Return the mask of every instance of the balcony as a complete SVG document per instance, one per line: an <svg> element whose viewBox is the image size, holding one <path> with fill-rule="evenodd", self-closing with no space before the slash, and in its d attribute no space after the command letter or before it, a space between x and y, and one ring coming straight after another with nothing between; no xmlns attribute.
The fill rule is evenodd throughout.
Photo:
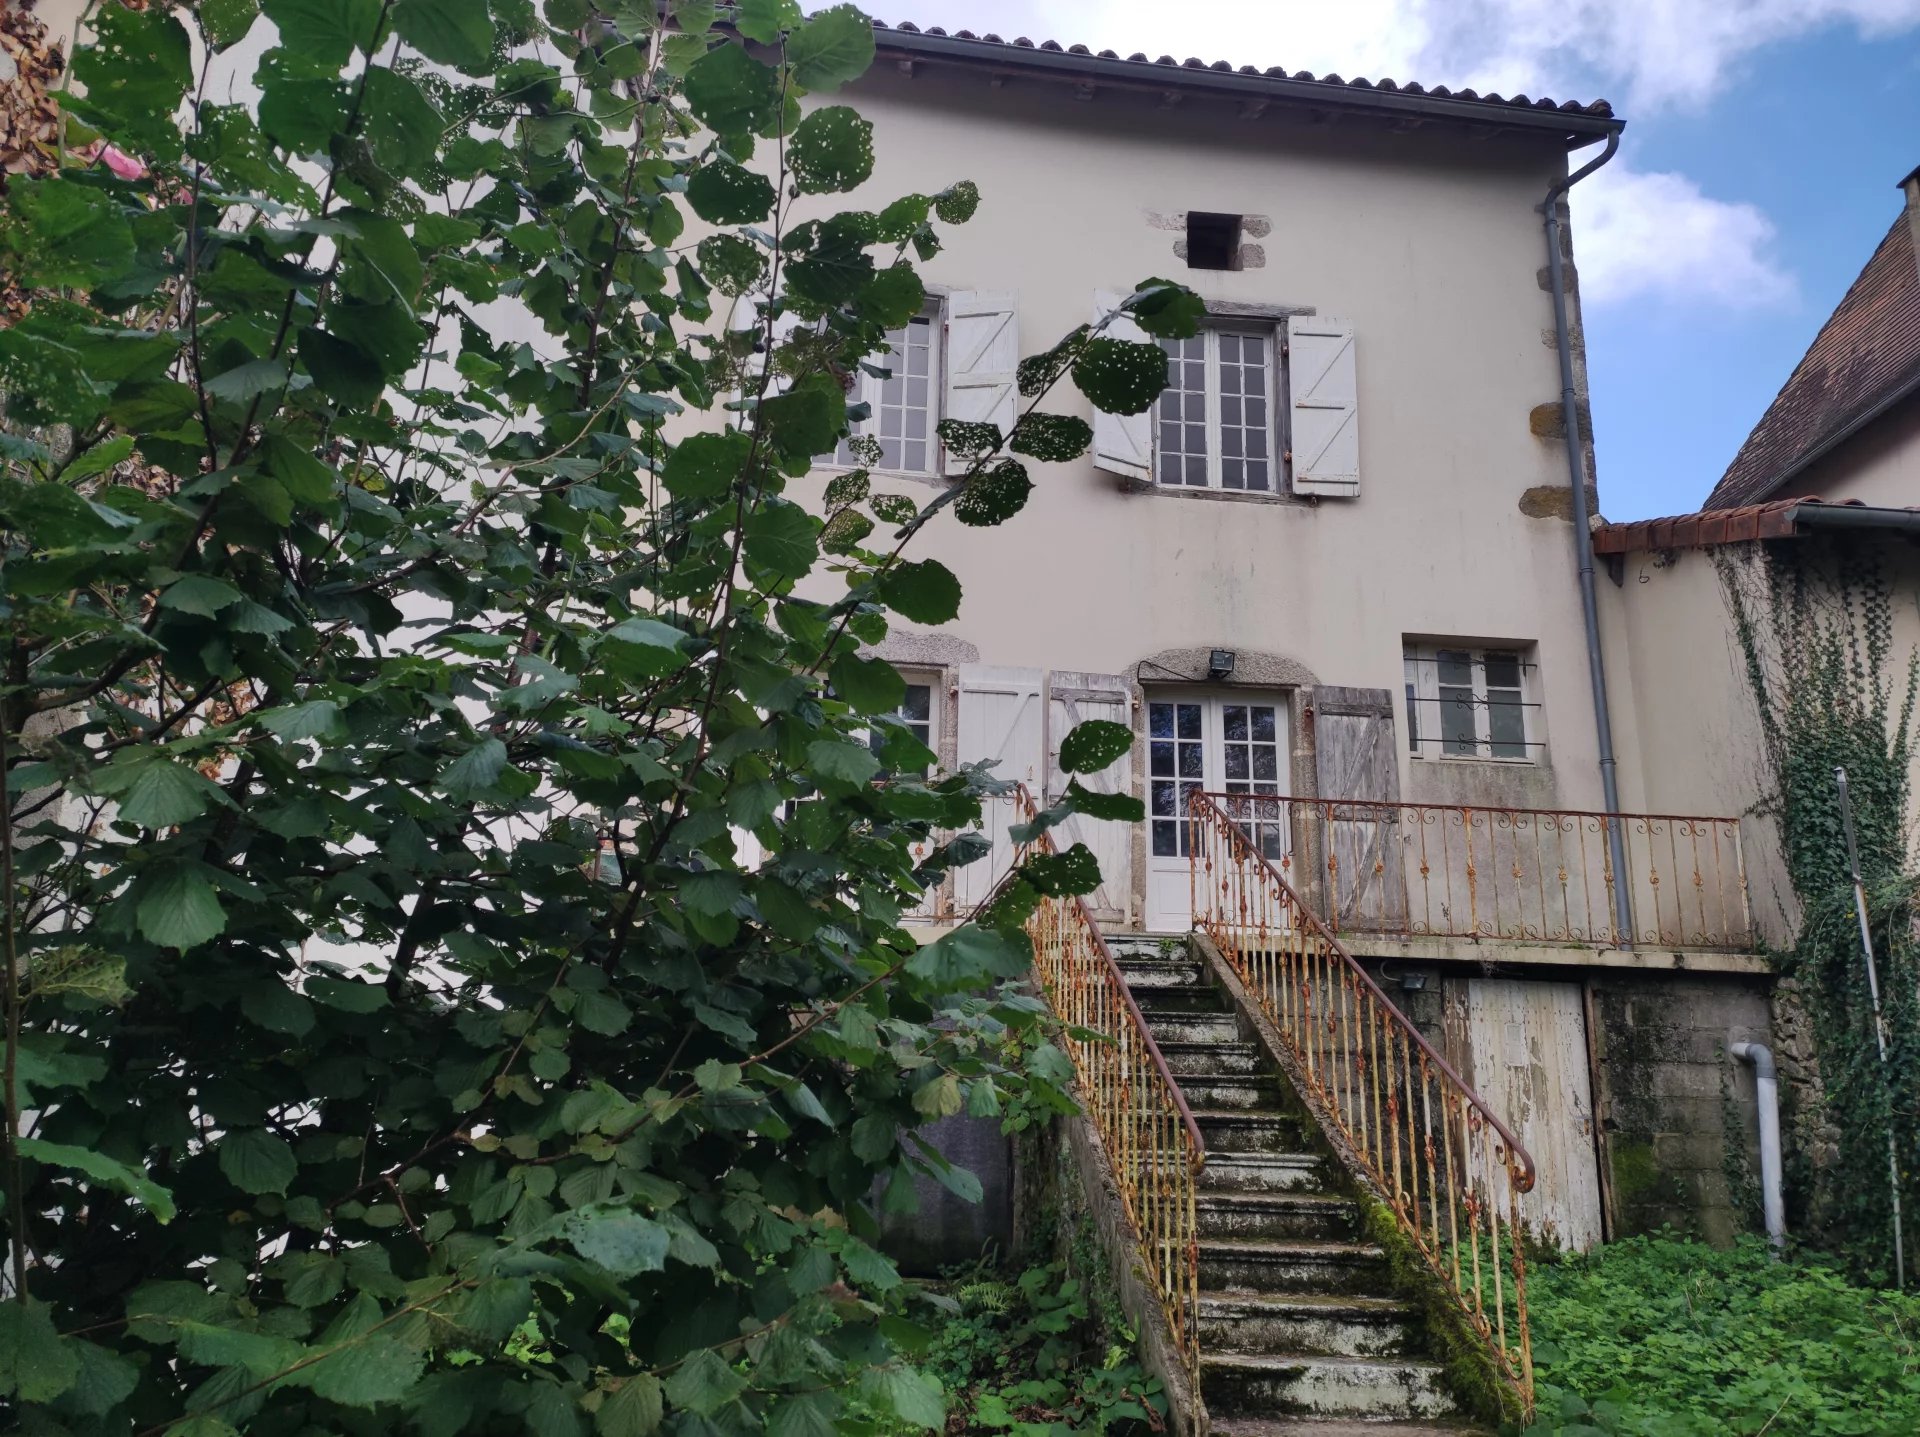
<svg viewBox="0 0 1920 1437"><path fill-rule="evenodd" d="M1595 950L1592 960L1647 966L1747 968L1758 958L1711 960L1708 955L1753 955L1757 944L1748 899L1740 820L1731 818L1457 806L1220 793L1209 795L1333 931L1364 951L1368 939L1388 940L1411 952L1457 957L1462 943L1518 948Z"/></svg>

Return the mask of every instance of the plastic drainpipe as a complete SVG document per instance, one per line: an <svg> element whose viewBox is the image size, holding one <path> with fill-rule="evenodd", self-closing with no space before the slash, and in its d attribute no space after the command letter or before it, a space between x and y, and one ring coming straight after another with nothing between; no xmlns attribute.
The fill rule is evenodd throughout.
<svg viewBox="0 0 1920 1437"><path fill-rule="evenodd" d="M1754 1042L1739 1042L1731 1045L1729 1051L1736 1059L1752 1063L1755 1072L1758 1104L1758 1131L1761 1155L1761 1176L1764 1222L1768 1240L1777 1253L1785 1247L1784 1199L1782 1181L1782 1154L1779 1121L1777 1071L1773 1055L1766 1045Z"/></svg>
<svg viewBox="0 0 1920 1437"><path fill-rule="evenodd" d="M1562 256L1562 232L1557 209L1559 199L1574 185L1608 162L1618 150L1618 132L1608 134L1602 154L1551 187L1539 209L1544 217L1556 341L1562 388L1563 425L1572 504L1575 548L1605 810L1611 817L1608 826L1609 861L1612 873L1616 946L1631 947L1633 928L1629 870L1625 850L1608 695L1598 619L1596 585L1581 429L1578 412Z"/></svg>

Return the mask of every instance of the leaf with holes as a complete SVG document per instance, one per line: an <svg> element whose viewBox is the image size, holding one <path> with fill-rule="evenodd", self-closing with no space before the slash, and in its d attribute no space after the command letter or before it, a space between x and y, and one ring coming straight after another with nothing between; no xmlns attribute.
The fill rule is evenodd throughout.
<svg viewBox="0 0 1920 1437"><path fill-rule="evenodd" d="M977 210L980 197L978 186L972 181L964 180L956 183L934 198L934 212L941 221L948 224L963 224L970 220Z"/></svg>
<svg viewBox="0 0 1920 1437"><path fill-rule="evenodd" d="M999 462L968 480L954 507L955 516L960 523L975 527L989 527L1001 524L1024 508L1033 487L1024 467L1016 461L1010 459Z"/></svg>
<svg viewBox="0 0 1920 1437"><path fill-rule="evenodd" d="M1003 442L1003 436L998 426L992 423L945 419L938 424L937 432L941 441L950 453L962 459L972 459L995 452Z"/></svg>
<svg viewBox="0 0 1920 1437"><path fill-rule="evenodd" d="M686 187L687 202L699 217L712 224L757 224L766 220L777 200L773 184L763 175L727 161L713 161L704 165L691 176ZM750 242L730 237L758 260L759 252ZM736 254L736 262L744 270L744 259Z"/></svg>
<svg viewBox="0 0 1920 1437"><path fill-rule="evenodd" d="M1072 373L1075 384L1100 412L1118 415L1134 415L1146 412L1166 387L1168 374L1168 356L1159 346L1099 336L1088 341L1083 352L1073 362Z"/></svg>
<svg viewBox="0 0 1920 1437"><path fill-rule="evenodd" d="M1163 279L1148 279L1127 300L1126 307L1143 331L1157 338L1185 339L1197 335L1206 314L1205 302L1200 296L1188 288Z"/></svg>
<svg viewBox="0 0 1920 1437"><path fill-rule="evenodd" d="M1034 854L1020 866L1020 875L1043 895L1054 897L1070 897L1094 892L1100 886L1101 878L1097 858L1084 843L1077 843L1064 852L1053 854Z"/></svg>
<svg viewBox="0 0 1920 1437"><path fill-rule="evenodd" d="M1044 462L1068 462L1081 456L1091 446L1093 438L1091 425L1077 417L1034 412L1026 415L1018 423L1010 442L1013 451Z"/></svg>
<svg viewBox="0 0 1920 1437"><path fill-rule="evenodd" d="M852 4L840 4L816 13L787 38L786 55L796 81L808 91L820 92L847 84L863 75L871 65L876 51L872 21Z"/></svg>
<svg viewBox="0 0 1920 1437"><path fill-rule="evenodd" d="M1059 763L1062 770L1070 774L1093 773L1104 769L1131 751L1133 740L1132 731L1124 725L1106 720L1088 720L1077 725L1063 740L1060 751Z"/></svg>
<svg viewBox="0 0 1920 1437"><path fill-rule="evenodd" d="M786 158L800 192L808 194L835 193L850 190L864 182L873 172L873 125L847 106L827 106L808 114L788 140Z"/></svg>
<svg viewBox="0 0 1920 1437"><path fill-rule="evenodd" d="M722 294L737 297L753 289L766 275L768 262L764 251L752 242L735 235L721 234L704 238L695 249L698 263L708 283ZM708 194L705 198L710 205L723 205L733 197ZM693 184L689 181L689 204L693 203ZM732 223L737 221L715 220L703 214L712 223Z"/></svg>
<svg viewBox="0 0 1920 1437"><path fill-rule="evenodd" d="M1069 780L1064 802L1074 811L1096 819L1136 823L1144 821L1145 811L1143 800L1127 794L1097 792L1083 787L1075 780Z"/></svg>
<svg viewBox="0 0 1920 1437"><path fill-rule="evenodd" d="M880 600L911 622L934 625L950 622L959 612L961 593L959 581L945 566L934 560L897 563L883 575L879 583Z"/></svg>
<svg viewBox="0 0 1920 1437"><path fill-rule="evenodd" d="M753 58L741 44L727 43L712 49L692 64L684 80L684 95L690 109L704 123L722 135L740 135L757 130L779 109L780 83L777 73Z"/></svg>

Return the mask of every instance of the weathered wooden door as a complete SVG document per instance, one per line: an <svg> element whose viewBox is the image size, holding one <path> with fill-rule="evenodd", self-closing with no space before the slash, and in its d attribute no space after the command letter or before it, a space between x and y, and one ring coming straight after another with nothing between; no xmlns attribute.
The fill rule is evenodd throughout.
<svg viewBox="0 0 1920 1437"><path fill-rule="evenodd" d="M1312 691L1316 775L1319 801L1310 834L1301 835L1318 851L1310 855L1324 899L1339 930L1405 931L1407 922L1407 890L1402 827L1398 810L1368 803L1394 804L1398 799L1398 754L1394 739L1392 696L1388 690L1319 686Z"/></svg>
<svg viewBox="0 0 1920 1437"><path fill-rule="evenodd" d="M1043 803L1050 805L1064 797L1070 776L1094 792L1126 795L1132 792L1132 752L1095 774L1067 776L1059 767L1060 748L1067 735L1082 722L1099 719L1134 729L1131 688L1124 676L1054 669L1048 676L1047 752L1049 769ZM1053 829L1054 842L1062 849L1084 842L1098 860L1102 882L1086 900L1100 923L1127 924L1131 915L1131 864L1133 829L1130 824L1092 819L1075 815Z"/></svg>
<svg viewBox="0 0 1920 1437"><path fill-rule="evenodd" d="M1522 1215L1540 1237L1568 1249L1585 1251L1602 1238L1601 1202L1586 1030L1580 985L1572 983L1510 980L1473 979L1466 981L1466 1038L1470 1056L1469 1081L1529 1152L1538 1170L1535 1188L1522 1199ZM1496 1194L1505 1209L1506 1193Z"/></svg>
<svg viewBox="0 0 1920 1437"><path fill-rule="evenodd" d="M958 693L956 756L962 766L984 760L993 761L992 773L998 778L1023 782L1038 798L1045 764L1045 674L1043 670L964 664L956 670ZM1012 801L988 801L983 807L982 831L993 846L988 856L955 871L955 910L962 918L987 897L1012 862L1014 849L1006 830L1018 821Z"/></svg>

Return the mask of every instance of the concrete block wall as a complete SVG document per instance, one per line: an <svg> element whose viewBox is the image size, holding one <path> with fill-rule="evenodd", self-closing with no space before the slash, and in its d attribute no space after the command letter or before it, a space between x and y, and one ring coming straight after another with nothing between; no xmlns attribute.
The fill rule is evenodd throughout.
<svg viewBox="0 0 1920 1437"><path fill-rule="evenodd" d="M1772 1042L1768 983L1754 978L1600 971L1591 977L1594 1067L1597 1073L1602 1165L1612 1237L1629 1236L1669 1225L1721 1244L1758 1225L1756 1092L1752 1070L1727 1052L1735 1041Z"/></svg>

